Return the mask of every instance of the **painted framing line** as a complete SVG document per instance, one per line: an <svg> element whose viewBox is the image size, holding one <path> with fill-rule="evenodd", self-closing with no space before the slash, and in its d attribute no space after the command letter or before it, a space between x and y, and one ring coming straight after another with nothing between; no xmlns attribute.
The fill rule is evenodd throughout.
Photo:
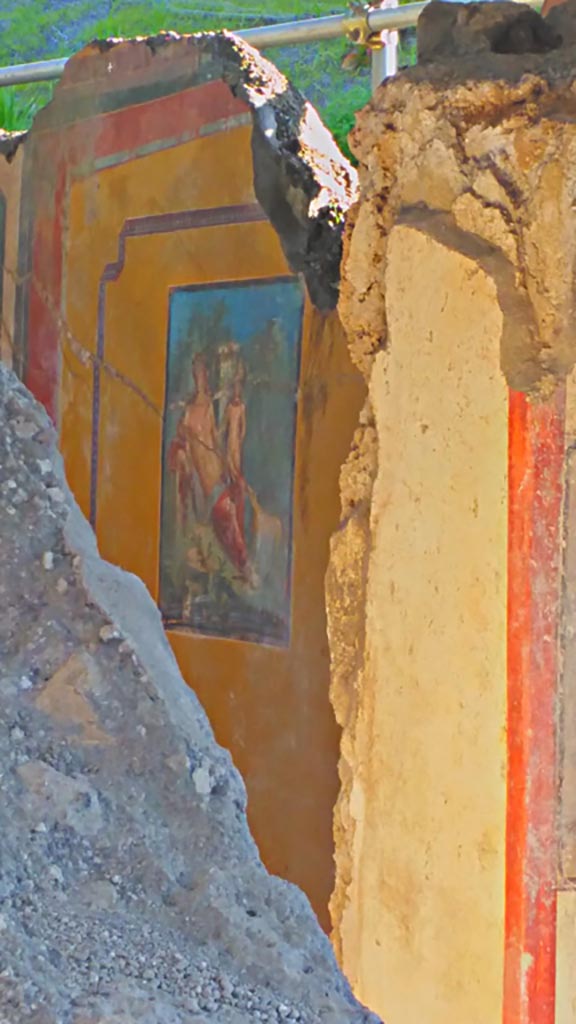
<svg viewBox="0 0 576 1024"><path fill-rule="evenodd" d="M143 96L139 90L140 116L135 122L139 129L133 140L128 127L133 121L133 104L138 98L131 93L116 91L108 96L111 109L91 109L85 117L80 117L76 103L74 120L69 121L64 117L34 132L25 148L19 211L18 264L18 285L16 290L14 340L18 372L38 399L43 403L54 423L58 424L59 343L57 326L48 322L44 311L36 308L39 304L33 285L34 276L38 270L35 248L38 231L38 219L42 220L53 249L51 265L58 263L58 273L64 274L62 255L65 247L63 233L68 214L68 185L70 178L89 177L96 171L96 163L103 170L139 157L200 139L204 128L211 135L230 119L245 117L246 107L233 97L225 83L206 76L188 74L172 83L168 92L158 91L159 83L148 83ZM47 161L56 168L52 202L38 209L33 184L36 165L40 167ZM147 117L162 100L167 101L159 138L150 144L151 129L147 124ZM94 155L89 163L79 163L77 155L92 149L82 134L88 125L93 133L98 122L102 122L94 138ZM192 112L197 121L185 140L180 138L180 126ZM49 289L56 304L61 307L64 286L61 279L54 294L52 269ZM118 151L118 139L125 145L130 137L132 148L127 151ZM169 129L168 148L162 144ZM214 105L219 113L214 121ZM31 324L34 328L31 341Z"/></svg>
<svg viewBox="0 0 576 1024"><path fill-rule="evenodd" d="M561 568L561 517L563 500L565 389L560 385L550 399L531 402L523 392L509 392L508 625L507 648L508 672L508 765L507 788L505 954L503 1024L555 1024L557 846L557 805L556 712L558 677L558 638Z"/></svg>
<svg viewBox="0 0 576 1024"><path fill-rule="evenodd" d="M96 528L101 392L101 372L105 357L105 321L107 285L119 279L125 264L127 239L201 228L226 226L267 221L265 213L257 203L182 211L127 219L118 238L118 256L115 261L106 265L99 283L97 325L97 350L93 365L93 386L90 485L90 524Z"/></svg>

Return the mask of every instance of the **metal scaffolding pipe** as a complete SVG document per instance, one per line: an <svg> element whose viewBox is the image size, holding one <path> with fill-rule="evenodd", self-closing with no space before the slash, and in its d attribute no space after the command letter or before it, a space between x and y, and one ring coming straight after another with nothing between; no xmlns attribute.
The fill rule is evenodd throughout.
<svg viewBox="0 0 576 1024"><path fill-rule="evenodd" d="M386 30L399 30L412 27L416 24L419 16L429 0L425 2L412 3L396 8L381 8L367 9L360 13L348 13L242 30L235 33L257 49L297 45L329 40L346 36L357 42L361 42ZM0 68L0 87L56 80L62 76L68 57L14 65ZM532 6L540 6L541 0L526 0Z"/></svg>
<svg viewBox="0 0 576 1024"><path fill-rule="evenodd" d="M68 58L59 58L31 63L14 65L0 68L0 86L7 86L27 84L37 82L58 80L62 75Z"/></svg>
<svg viewBox="0 0 576 1024"><path fill-rule="evenodd" d="M236 33L258 49L263 49L329 40L346 36L354 37L355 32L361 37L379 34L386 29L401 29L414 26L426 2L408 4L400 8L375 9L353 14L349 13L261 27L240 31Z"/></svg>

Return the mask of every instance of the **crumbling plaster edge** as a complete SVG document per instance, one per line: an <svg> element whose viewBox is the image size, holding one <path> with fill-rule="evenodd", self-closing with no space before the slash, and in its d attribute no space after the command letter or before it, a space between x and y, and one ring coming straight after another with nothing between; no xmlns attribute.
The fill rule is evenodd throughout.
<svg viewBox="0 0 576 1024"><path fill-rule="evenodd" d="M478 206L481 217L496 212L509 236L506 251L490 237L468 228L465 215L460 221L451 209L403 201L401 175L402 156L392 148L383 160L386 131L398 132L398 121L406 112L401 92L411 86L415 92L431 90L420 69L387 82L360 116L352 136L353 149L360 160L361 196L348 213L343 250L343 270L338 310L346 333L352 360L370 384L376 359L388 346L385 298L381 287L375 301L372 293L385 278L388 245L393 231L402 227L421 232L467 257L493 280L503 314L501 342L501 370L509 389L527 393L534 401L545 399L576 364L576 340L569 335L555 353L541 340L529 286L530 272L520 236L522 231L508 209L488 201L475 192L470 171L474 161L466 154L463 138L464 125L456 115L473 87L480 91L479 110L487 97L490 101L485 120L476 109L471 123L487 127L500 113L505 119L518 116L518 102L536 105L541 101L554 118L552 87L536 74L525 75L518 82L456 83L457 99L448 111L437 81L432 85L434 117L446 120L455 133L453 143L464 182L452 201L468 195ZM342 471L341 487L342 521L332 540L326 586L332 683L330 697L342 734L339 769L341 788L334 814L336 881L330 907L336 953L353 981L358 957L360 907L351 915L352 927L344 952L347 918L354 901L355 874L361 854L362 817L360 812L363 762L356 758L356 736L363 723L358 698L367 669L364 630L372 533L371 500L378 469L378 443L357 511L346 478L357 455L357 437ZM352 667L342 663L341 634L346 627L340 603L342 590L356 583L356 611L357 659ZM364 568L361 582L353 580L358 565L345 567L347 536L360 515L364 518ZM503 91L514 92L502 108ZM521 114L534 123L534 110Z"/></svg>

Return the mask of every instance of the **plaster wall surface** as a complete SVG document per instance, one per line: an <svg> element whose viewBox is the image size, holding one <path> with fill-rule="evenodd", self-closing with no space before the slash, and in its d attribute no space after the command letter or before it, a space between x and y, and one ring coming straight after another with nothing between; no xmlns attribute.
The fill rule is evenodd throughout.
<svg viewBox="0 0 576 1024"><path fill-rule="evenodd" d="M559 892L558 901L558 924L557 941L558 945L556 981L557 989L556 1024L575 1024L576 1018L576 890L567 891Z"/></svg>
<svg viewBox="0 0 576 1024"><path fill-rule="evenodd" d="M574 237L574 6L548 26L529 10L507 4L461 5L429 4L418 23L421 64L384 83L358 121L351 142L360 164L360 199L348 219L339 310L353 357L369 384L369 393L341 479L342 519L332 540L327 595L334 707L343 731L340 766L341 790L335 816L337 879L331 906L337 952L357 991L389 1021L552 1023L570 1004L569 941L560 906L573 885L574 792L573 677L569 662L574 610L573 493L569 478L574 419L565 385L574 367ZM511 40L517 29L524 41L521 57Z"/></svg>
<svg viewBox="0 0 576 1024"><path fill-rule="evenodd" d="M0 360L11 367L13 361L16 295L19 281L18 264L19 216L23 153L22 145L17 146L10 136L2 141L8 152L8 158L0 154L0 263L3 269L0 284Z"/></svg>
<svg viewBox="0 0 576 1024"><path fill-rule="evenodd" d="M574 627L574 544L572 528L574 503L574 462L576 446L576 374L573 370L566 380L566 473L564 507L564 541L563 631L564 639L562 693L562 704L558 730L560 791L560 888L557 911L556 1024L576 1024L576 831L574 810L576 805L576 694L573 645Z"/></svg>
<svg viewBox="0 0 576 1024"><path fill-rule="evenodd" d="M376 357L369 386L377 433L379 459L371 506L371 548L368 567L365 662L355 753L354 811L361 836L352 873L355 881L342 920L342 958L360 995L392 1024L465 1020L472 1024L498 1019L502 996L505 820L505 714L507 458L507 394L498 363L502 318L493 280L466 257L410 227L397 226L390 236L384 282L389 335L389 351Z"/></svg>
<svg viewBox="0 0 576 1024"><path fill-rule="evenodd" d="M263 562L273 543L285 544L288 569L279 579L285 613L280 641L265 634L266 602L247 594L262 614L252 616L253 633L229 628L231 592L241 570L196 567L188 579L192 534L206 536L206 523L191 512L179 536L180 552L176 572L203 602L215 578L220 604L211 606L217 629L198 628L184 608L190 590L182 589L166 631L186 681L200 697L219 741L229 749L247 784L249 822L268 869L302 886L326 931L329 927L328 903L334 879L332 817L337 792L338 730L329 700L329 659L323 589L330 537L339 519L338 479L366 388L352 361L333 300L321 301L336 287L340 229L325 210L345 208L355 177L311 108L274 67L232 37L162 38L90 47L72 59L50 105L41 113L25 143L19 246L22 277L17 328L18 363L25 381L56 422L68 478L78 503L95 528L102 555L141 578L165 613L162 579L167 577L167 550L178 532L176 476L169 466L180 416L195 393L194 357L209 359L212 406L220 434L208 444L221 460L226 428L221 411L232 395L221 370L219 345L242 342L245 321L258 316L259 296L275 288L276 304L251 330L252 364L245 356L243 384L251 464L242 471L260 506ZM200 297L202 314L214 313L214 294L227 302L223 324L194 341L194 315L180 334L186 357L175 372L175 296ZM285 289L298 301L298 324L286 342ZM278 351L270 343L270 319L283 325ZM276 126L268 145L258 118ZM244 502L246 537L256 521ZM265 428L254 428L263 407L268 410ZM285 413L271 412L273 396ZM290 163L290 186L283 178ZM277 485L280 461L285 474Z"/></svg>

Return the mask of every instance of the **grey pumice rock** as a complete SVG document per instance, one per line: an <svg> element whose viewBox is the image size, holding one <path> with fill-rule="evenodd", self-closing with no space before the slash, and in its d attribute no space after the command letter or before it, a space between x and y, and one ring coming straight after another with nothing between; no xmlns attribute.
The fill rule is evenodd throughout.
<svg viewBox="0 0 576 1024"><path fill-rule="evenodd" d="M182 680L155 607L142 582L99 559L95 539L67 487L52 428L44 412L10 371L0 366L0 882L0 1024L178 1024L268 1022L367 1024L378 1020L354 1000L304 896L297 889L266 874L246 824L244 786L228 755L216 745L202 709Z"/></svg>

